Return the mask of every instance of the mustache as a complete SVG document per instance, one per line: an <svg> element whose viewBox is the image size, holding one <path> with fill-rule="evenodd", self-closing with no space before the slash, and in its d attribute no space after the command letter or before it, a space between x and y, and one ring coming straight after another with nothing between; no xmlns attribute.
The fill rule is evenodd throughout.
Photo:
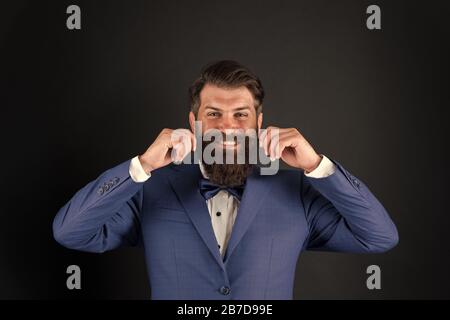
<svg viewBox="0 0 450 320"><path fill-rule="evenodd" d="M208 144L214 142L235 142L237 143L242 142L246 142L250 140L258 140L258 136L254 130L248 131L238 130L226 131L222 131L215 129L211 129L207 131L202 135L202 141Z"/></svg>

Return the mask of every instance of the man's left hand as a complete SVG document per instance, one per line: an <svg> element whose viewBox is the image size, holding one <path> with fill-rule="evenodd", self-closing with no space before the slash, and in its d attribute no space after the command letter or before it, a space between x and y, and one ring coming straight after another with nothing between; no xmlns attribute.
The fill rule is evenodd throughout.
<svg viewBox="0 0 450 320"><path fill-rule="evenodd" d="M293 167L305 170L306 174L312 171L321 163L322 158L313 148L303 136L296 128L281 128L270 126L260 136L260 142L267 156L273 161L281 158L284 162Z"/></svg>

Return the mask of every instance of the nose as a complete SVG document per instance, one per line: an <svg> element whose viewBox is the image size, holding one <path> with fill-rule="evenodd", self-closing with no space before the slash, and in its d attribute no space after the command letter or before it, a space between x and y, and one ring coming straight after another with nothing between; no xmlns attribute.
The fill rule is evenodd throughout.
<svg viewBox="0 0 450 320"><path fill-rule="evenodd" d="M240 128L239 121L235 119L233 115L228 114L223 116L218 126L218 129L222 131L228 130L231 129L238 129Z"/></svg>

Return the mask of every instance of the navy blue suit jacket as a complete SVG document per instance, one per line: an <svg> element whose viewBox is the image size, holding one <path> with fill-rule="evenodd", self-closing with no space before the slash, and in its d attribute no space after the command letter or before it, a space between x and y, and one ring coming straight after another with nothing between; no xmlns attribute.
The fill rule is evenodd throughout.
<svg viewBox="0 0 450 320"><path fill-rule="evenodd" d="M198 165L170 165L153 172L151 178L144 183L135 183L128 173L130 161L126 161L102 174L76 193L72 199L58 212L53 224L54 237L63 246L73 249L91 252L103 252L123 246L143 246L153 299L292 299L294 279L298 257L301 252L308 249L360 253L375 253L387 251L398 243L398 234L395 226L385 209L364 184L335 161L337 168L335 173L325 178L309 178L301 170L280 170L275 176L259 175L257 168L248 179L225 255L221 257L215 237L206 203L199 191L198 184L201 174Z"/></svg>

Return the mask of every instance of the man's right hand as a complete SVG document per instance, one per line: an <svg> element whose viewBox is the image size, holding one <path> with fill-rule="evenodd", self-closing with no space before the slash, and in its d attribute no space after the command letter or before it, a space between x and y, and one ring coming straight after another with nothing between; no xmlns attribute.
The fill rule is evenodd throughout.
<svg viewBox="0 0 450 320"><path fill-rule="evenodd" d="M166 128L162 130L156 139L145 152L145 153L139 156L140 163L147 174L154 170L167 165L173 162L177 163L182 161L189 152L195 151L196 143L195 135L189 129L178 129L174 130Z"/></svg>

